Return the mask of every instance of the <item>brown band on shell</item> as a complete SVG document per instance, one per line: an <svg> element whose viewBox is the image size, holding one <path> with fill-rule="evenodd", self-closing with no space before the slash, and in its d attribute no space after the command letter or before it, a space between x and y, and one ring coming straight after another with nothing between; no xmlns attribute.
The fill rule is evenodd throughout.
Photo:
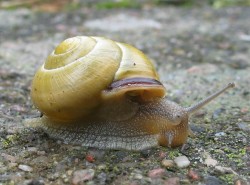
<svg viewBox="0 0 250 185"><path fill-rule="evenodd" d="M114 89L121 88L132 85L144 85L148 86L153 85L162 85L162 83L157 80L149 78L142 78L138 77L136 78L129 78L121 80L116 81L111 84L107 89L109 91L113 90Z"/></svg>

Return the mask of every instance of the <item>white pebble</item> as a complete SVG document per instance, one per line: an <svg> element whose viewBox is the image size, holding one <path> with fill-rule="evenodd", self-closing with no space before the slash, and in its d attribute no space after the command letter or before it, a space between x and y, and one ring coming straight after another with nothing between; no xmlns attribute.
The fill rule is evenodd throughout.
<svg viewBox="0 0 250 185"><path fill-rule="evenodd" d="M83 184L85 180L86 181L90 180L94 177L95 171L92 169L85 169L83 170L78 170L73 173L72 184L75 185L79 184Z"/></svg>
<svg viewBox="0 0 250 185"><path fill-rule="evenodd" d="M30 152L37 152L39 150L35 147L29 147L26 149Z"/></svg>
<svg viewBox="0 0 250 185"><path fill-rule="evenodd" d="M218 162L214 159L210 158L207 158L204 163L209 167L210 166L214 167L215 166L216 166Z"/></svg>
<svg viewBox="0 0 250 185"><path fill-rule="evenodd" d="M190 165L190 161L189 160L186 156L178 156L180 157L176 157L174 160L174 161L179 168L184 168Z"/></svg>
<svg viewBox="0 0 250 185"><path fill-rule="evenodd" d="M225 136L227 134L223 132L219 132L214 135L217 137Z"/></svg>
<svg viewBox="0 0 250 185"><path fill-rule="evenodd" d="M232 168L220 166L215 166L215 171L216 171L222 174L226 174L226 173L238 175L233 169L232 171Z"/></svg>
<svg viewBox="0 0 250 185"><path fill-rule="evenodd" d="M24 171L29 172L33 171L33 168L27 165L21 165L21 164L17 167L20 169Z"/></svg>

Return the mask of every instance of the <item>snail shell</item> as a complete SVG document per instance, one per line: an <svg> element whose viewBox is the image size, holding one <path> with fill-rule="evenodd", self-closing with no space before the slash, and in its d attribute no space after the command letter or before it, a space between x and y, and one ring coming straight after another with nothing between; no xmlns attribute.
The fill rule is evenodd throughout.
<svg viewBox="0 0 250 185"><path fill-rule="evenodd" d="M85 37L81 36L67 39L57 46L54 51L50 54L45 62L37 72L33 80L31 92L31 96L34 104L42 113L52 119L64 121L74 120L85 117L91 113L103 102L107 99L118 99L126 94L137 96L145 100L149 100L157 97L162 98L165 94L165 89L158 80L158 76L150 60L140 51L129 45L115 42L101 37Z"/></svg>
<svg viewBox="0 0 250 185"><path fill-rule="evenodd" d="M28 124L32 126L39 126L52 137L60 139L68 143L78 144L106 149L120 149L139 150L158 145L173 147L174 146L179 146L186 142L190 130L188 124L188 115L197 110L226 90L234 85L230 84L226 87L213 95L189 108L183 108L176 104L165 99L166 90L160 81L157 73L148 57L137 49L127 44L117 42L101 37L92 37L78 36L66 40L59 44L36 73L32 82L31 95L34 105L43 113L43 117L27 120Z"/></svg>

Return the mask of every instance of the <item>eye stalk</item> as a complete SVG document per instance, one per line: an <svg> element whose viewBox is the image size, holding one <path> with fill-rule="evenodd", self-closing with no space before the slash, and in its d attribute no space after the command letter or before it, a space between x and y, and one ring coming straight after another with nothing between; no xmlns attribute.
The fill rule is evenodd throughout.
<svg viewBox="0 0 250 185"><path fill-rule="evenodd" d="M216 92L208 97L193 105L187 108L186 109L186 110L188 114L189 115L193 114L195 112L200 109L214 99L226 91L231 88L234 88L235 87L235 83L233 82L230 83L226 86L220 90Z"/></svg>

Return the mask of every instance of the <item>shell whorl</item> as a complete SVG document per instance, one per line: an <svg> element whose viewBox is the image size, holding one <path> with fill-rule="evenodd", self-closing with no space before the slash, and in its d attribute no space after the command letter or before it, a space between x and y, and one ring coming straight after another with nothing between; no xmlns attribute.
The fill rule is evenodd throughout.
<svg viewBox="0 0 250 185"><path fill-rule="evenodd" d="M161 84L153 83L153 85L144 83L135 83L135 85L126 84L125 86L121 86L110 91L105 91L114 82L137 78L154 80L158 82L158 76L150 60L140 51L129 45L112 41L108 39L100 37L91 37L80 36L67 39L58 45L35 75L32 83L31 94L32 99L36 107L48 117L55 120L68 121L82 118L89 114L99 106L105 97L112 98L118 94L124 94L128 92L138 95L143 94L148 95L148 91L153 91L152 96L161 97L165 95L165 89Z"/></svg>

